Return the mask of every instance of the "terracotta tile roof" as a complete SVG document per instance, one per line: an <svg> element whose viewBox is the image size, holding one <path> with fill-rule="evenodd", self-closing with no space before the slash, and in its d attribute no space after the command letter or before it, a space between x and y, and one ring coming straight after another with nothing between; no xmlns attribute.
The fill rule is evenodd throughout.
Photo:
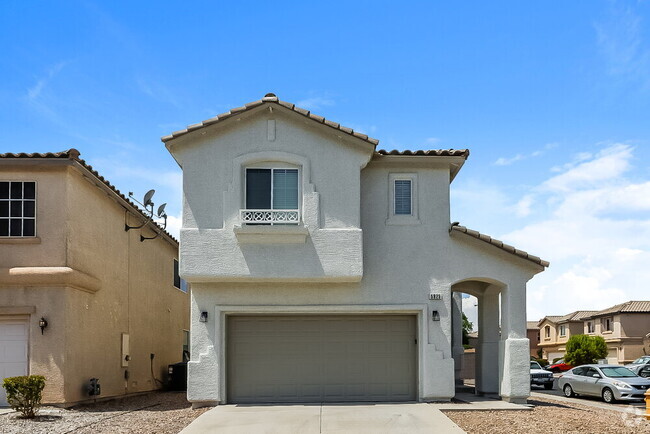
<svg viewBox="0 0 650 434"><path fill-rule="evenodd" d="M536 324L539 326L543 321L548 320L549 322L556 323L562 318L564 317L560 315L549 315L539 320L540 321Z"/></svg>
<svg viewBox="0 0 650 434"><path fill-rule="evenodd" d="M595 311L577 311L570 313L561 317L560 319L556 321L557 323L572 322L576 322L581 321L597 312Z"/></svg>
<svg viewBox="0 0 650 434"><path fill-rule="evenodd" d="M538 321L527 321L527 329L538 329Z"/></svg>
<svg viewBox="0 0 650 434"><path fill-rule="evenodd" d="M148 218L136 204L123 194L113 185L101 175L90 165L80 158L80 152L76 149L72 148L68 150L54 153L50 152L44 153L6 153L0 154L0 159L69 159L75 161L111 190L116 195L128 204L134 212L138 213L144 219ZM155 222L151 222L164 232L164 234L178 246L178 241L168 232Z"/></svg>
<svg viewBox="0 0 650 434"><path fill-rule="evenodd" d="M289 102L281 101L274 93L268 93L262 99L248 103L240 107L234 108L227 112L195 124L189 126L184 129L172 133L161 138L162 142L166 142L189 133L217 123L223 120L250 110L264 104L275 104L291 110L312 120L347 134L365 141L375 146L379 143L379 140L369 137L365 134L355 131L351 128L345 127L335 122L328 120L321 116L312 113L308 110L300 108Z"/></svg>
<svg viewBox="0 0 650 434"><path fill-rule="evenodd" d="M462 233L492 245L521 258L528 260L544 267L548 267L550 263L526 252L515 248L489 236L456 224L452 224L450 228L450 233L454 231Z"/></svg>
<svg viewBox="0 0 650 434"><path fill-rule="evenodd" d="M650 301L628 301L597 312L593 312L589 317L596 317L620 313L650 313Z"/></svg>
<svg viewBox="0 0 650 434"><path fill-rule="evenodd" d="M398 155L402 156L406 155L413 156L458 156L467 158L471 152L467 149L451 149L429 150L413 150L415 151L407 150L402 151L394 150L389 151L381 149L383 150L377 150L376 154L383 155Z"/></svg>

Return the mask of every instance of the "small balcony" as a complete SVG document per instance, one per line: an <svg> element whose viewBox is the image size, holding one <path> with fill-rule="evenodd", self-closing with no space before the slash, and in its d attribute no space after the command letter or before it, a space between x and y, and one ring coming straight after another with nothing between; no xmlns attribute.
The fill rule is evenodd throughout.
<svg viewBox="0 0 650 434"><path fill-rule="evenodd" d="M296 209L240 209L240 220L242 224L271 225L283 225L292 224L294 225L300 223L300 210Z"/></svg>

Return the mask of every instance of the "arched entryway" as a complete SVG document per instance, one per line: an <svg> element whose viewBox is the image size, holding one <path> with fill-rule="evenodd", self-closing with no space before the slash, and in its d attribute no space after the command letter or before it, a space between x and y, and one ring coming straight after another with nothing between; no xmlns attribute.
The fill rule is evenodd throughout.
<svg viewBox="0 0 650 434"><path fill-rule="evenodd" d="M478 340L475 351L475 394L491 394L498 395L511 402L525 402L530 390L529 385L528 341L526 335L525 285L514 285L487 278L472 278L459 281L450 286L453 295L452 312L452 353L455 363L455 374L458 381L462 367L462 355L464 351L462 343L462 294L470 294L478 299Z"/></svg>

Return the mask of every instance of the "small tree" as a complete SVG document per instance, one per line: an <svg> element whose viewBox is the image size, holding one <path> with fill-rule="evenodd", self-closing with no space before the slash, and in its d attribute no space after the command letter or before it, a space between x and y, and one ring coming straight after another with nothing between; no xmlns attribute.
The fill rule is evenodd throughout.
<svg viewBox="0 0 650 434"><path fill-rule="evenodd" d="M473 329L473 323L469 321L467 317L463 312L462 314L462 341L463 345L467 345L469 344L469 340L468 335Z"/></svg>
<svg viewBox="0 0 650 434"><path fill-rule="evenodd" d="M22 414L26 418L33 418L41 404L42 392L45 386L45 377L37 375L26 376L10 377L4 379L3 386L6 391L7 400L11 407Z"/></svg>
<svg viewBox="0 0 650 434"><path fill-rule="evenodd" d="M607 345L603 337L597 336L590 336L582 334L572 336L568 339L566 346L565 362L573 366L578 366L584 364L594 363L599 359L605 358L608 353Z"/></svg>

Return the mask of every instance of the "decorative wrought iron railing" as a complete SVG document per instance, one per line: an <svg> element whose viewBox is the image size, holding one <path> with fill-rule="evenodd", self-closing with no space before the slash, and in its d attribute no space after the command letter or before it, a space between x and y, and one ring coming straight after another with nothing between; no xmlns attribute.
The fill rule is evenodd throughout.
<svg viewBox="0 0 650 434"><path fill-rule="evenodd" d="M264 224L296 224L300 222L300 211L297 209L288 210L252 209L241 209L240 212L241 223Z"/></svg>

